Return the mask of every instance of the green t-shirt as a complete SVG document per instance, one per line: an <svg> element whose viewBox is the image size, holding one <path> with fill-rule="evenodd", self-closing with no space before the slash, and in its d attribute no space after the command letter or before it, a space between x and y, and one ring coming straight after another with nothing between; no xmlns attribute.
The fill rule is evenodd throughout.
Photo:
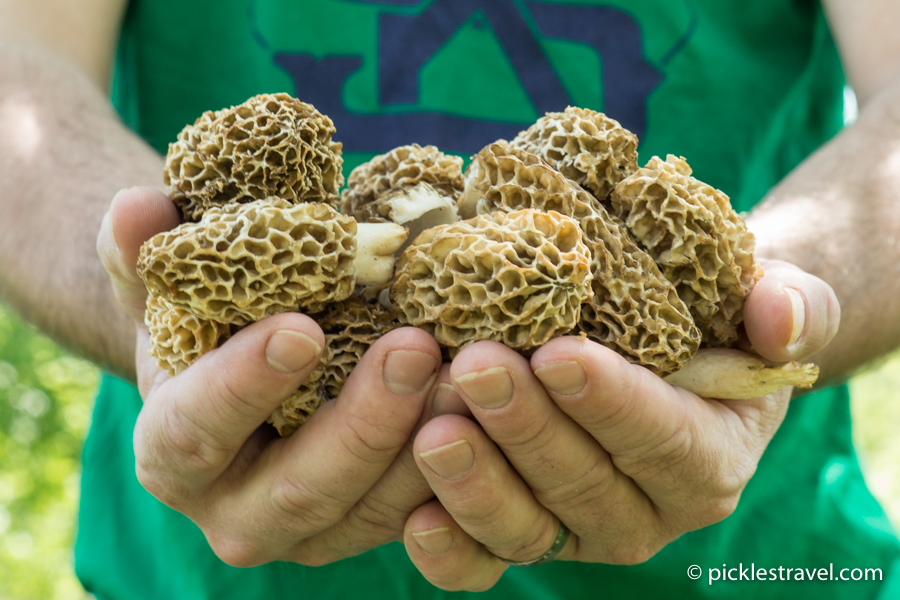
<svg viewBox="0 0 900 600"><path fill-rule="evenodd" d="M843 75L819 5L808 0L760 0L738 3L715 0L294 0L134 0L128 10L119 49L113 97L125 121L162 153L181 128L205 111L236 104L257 93L286 91L308 101L333 118L345 151L345 172L373 155L405 143L431 144L467 156L498 137L510 138L544 112L575 105L603 110L641 136L641 159L671 153L685 156L700 178L728 192L739 209L746 210L810 152L837 132L842 123ZM865 487L851 443L847 389L841 386L795 400L733 516L714 526L684 535L645 564L630 567L559 562L531 569L510 569L485 598L753 598L757 597L900 598L900 548L885 515ZM87 588L99 598L436 598L450 595L431 586L416 572L399 543L321 568L279 562L251 569L230 568L214 557L198 527L146 494L135 479L131 432L142 402L133 387L107 376L102 384L86 449L75 569ZM837 577L865 577L866 568L882 570L878 581L819 581L821 568ZM738 580L709 582L709 568L722 570ZM759 581L758 569L766 569L765 577L790 577L791 581ZM687 576L692 564L703 569L697 581Z"/></svg>

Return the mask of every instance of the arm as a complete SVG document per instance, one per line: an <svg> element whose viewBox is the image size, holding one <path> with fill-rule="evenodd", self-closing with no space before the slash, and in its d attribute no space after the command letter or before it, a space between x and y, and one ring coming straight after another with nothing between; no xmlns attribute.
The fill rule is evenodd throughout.
<svg viewBox="0 0 900 600"><path fill-rule="evenodd" d="M832 344L811 359L822 367L822 381L843 379L856 368L900 345L900 308L897 266L900 262L900 73L900 41L895 33L900 23L900 4L884 0L861 2L830 0L824 2L850 82L857 91L861 109L858 120L794 170L750 217L748 224L758 237L758 255L786 260L824 279L833 287L841 304L841 326Z"/></svg>
<svg viewBox="0 0 900 600"><path fill-rule="evenodd" d="M193 519L207 536L214 551L228 563L243 566L279 559L322 565L398 539L408 514L432 495L412 460L410 436L431 411L422 411L441 359L436 343L424 332L408 329L390 333L367 353L337 400L322 408L298 436L271 440L272 429L259 426L295 390L317 364L324 341L320 327L299 313L278 315L249 326L174 379L166 376L146 352L149 334L143 323L146 290L134 271L140 244L154 233L177 225L178 217L171 201L157 189L137 188L115 193L133 184L161 187L162 159L120 123L104 95L124 0L22 1L0 3L0 165L4 176L0 199L0 291L23 314L59 340L137 380L145 401L135 432L136 472L143 485L160 499Z"/></svg>
<svg viewBox="0 0 900 600"><path fill-rule="evenodd" d="M5 2L0 10L0 163L4 183L0 196L0 296L29 320L66 345L134 380L134 327L116 301L108 277L95 253L96 231L115 191L130 184L161 186L162 161L156 153L120 123L105 95L125 0L97 0L76 3L56 0L40 2Z"/></svg>

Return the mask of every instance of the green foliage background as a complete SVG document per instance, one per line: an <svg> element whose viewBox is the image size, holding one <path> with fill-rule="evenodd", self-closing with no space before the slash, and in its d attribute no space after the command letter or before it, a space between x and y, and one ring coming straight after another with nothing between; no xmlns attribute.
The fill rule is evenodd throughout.
<svg viewBox="0 0 900 600"><path fill-rule="evenodd" d="M99 378L98 370L88 362L69 356L48 339L20 322L9 310L0 306L0 600L85 600L88 596L75 578L72 567L72 548L80 478L79 460L81 444L89 425L90 411ZM853 379L855 434L869 484L895 522L900 526L900 436L895 435L900 429L900 354L896 354L876 368Z"/></svg>

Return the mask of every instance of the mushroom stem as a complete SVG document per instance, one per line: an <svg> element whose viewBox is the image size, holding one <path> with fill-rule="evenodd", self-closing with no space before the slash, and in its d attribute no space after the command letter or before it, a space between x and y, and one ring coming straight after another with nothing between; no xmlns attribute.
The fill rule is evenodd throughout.
<svg viewBox="0 0 900 600"><path fill-rule="evenodd" d="M789 385L802 388L810 388L818 377L819 368L812 364L800 364L795 361L771 368L760 358L737 350L736 349L701 349L682 369L664 378L668 383L688 390L704 398L729 399L748 399L767 395Z"/></svg>
<svg viewBox="0 0 900 600"><path fill-rule="evenodd" d="M399 249L407 238L408 232L407 228L393 223L360 223L357 227L357 253L355 261L356 281L358 285L371 286L382 285L392 280L395 261L394 253Z"/></svg>
<svg viewBox="0 0 900 600"><path fill-rule="evenodd" d="M400 250L404 250L424 231L440 225L451 224L459 220L455 204L452 198L444 195L426 183L420 183L412 188L399 190L390 196L387 201L391 207L390 217L393 222L407 226L409 230L408 237Z"/></svg>

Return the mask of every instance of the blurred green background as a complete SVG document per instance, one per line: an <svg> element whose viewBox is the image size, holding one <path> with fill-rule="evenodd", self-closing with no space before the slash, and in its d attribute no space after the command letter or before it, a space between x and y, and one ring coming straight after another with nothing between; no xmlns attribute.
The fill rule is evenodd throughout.
<svg viewBox="0 0 900 600"><path fill-rule="evenodd" d="M10 311L0 306L0 600L83 600L88 597L75 578L72 567L72 549L79 488L79 457L81 444L89 425L90 411L100 374L90 363L71 356L18 320ZM870 486L896 524L900 526L900 435L900 353L853 379L855 435Z"/></svg>

